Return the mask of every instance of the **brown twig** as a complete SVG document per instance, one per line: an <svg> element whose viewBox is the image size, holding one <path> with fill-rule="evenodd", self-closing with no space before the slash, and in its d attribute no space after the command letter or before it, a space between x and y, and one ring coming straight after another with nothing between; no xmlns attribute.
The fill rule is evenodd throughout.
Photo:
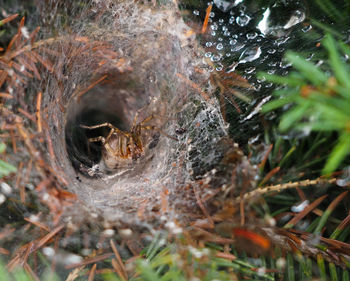
<svg viewBox="0 0 350 281"><path fill-rule="evenodd" d="M89 273L88 281L93 281L94 279L97 265L96 262L92 267Z"/></svg>
<svg viewBox="0 0 350 281"><path fill-rule="evenodd" d="M272 185L259 188L244 194L243 198L244 200L248 200L254 197L272 192L279 192L283 190L288 189L299 187L313 186L319 184L331 184L335 183L337 179L335 178L327 179L320 177L319 178L312 180L307 179L302 181L292 182L281 184ZM236 202L240 201L240 197L236 198Z"/></svg>
<svg viewBox="0 0 350 281"><path fill-rule="evenodd" d="M69 265L68 265L64 268L69 269L70 269L83 266L83 265L87 265L93 263L95 263L99 261L104 260L108 258L114 254L112 253L107 253L102 255L90 258L87 259L82 262Z"/></svg>
<svg viewBox="0 0 350 281"><path fill-rule="evenodd" d="M110 243L111 247L115 255L116 259L112 259L112 264L118 274L123 280L127 280L128 278L127 272L124 264L120 256L116 246L113 240L111 238Z"/></svg>
<svg viewBox="0 0 350 281"><path fill-rule="evenodd" d="M211 4L207 7L206 12L206 14L203 24L201 32L202 34L206 32L209 20L210 15L212 8L213 5Z"/></svg>
<svg viewBox="0 0 350 281"><path fill-rule="evenodd" d="M37 128L38 132L41 133L42 131L41 113L41 106L42 94L40 91L37 96L36 109Z"/></svg>
<svg viewBox="0 0 350 281"><path fill-rule="evenodd" d="M106 75L103 76L97 80L91 83L89 86L82 90L78 91L73 94L73 98L74 97L76 96L79 101L81 97L86 93L93 88L98 84L100 83L108 77L107 73Z"/></svg>

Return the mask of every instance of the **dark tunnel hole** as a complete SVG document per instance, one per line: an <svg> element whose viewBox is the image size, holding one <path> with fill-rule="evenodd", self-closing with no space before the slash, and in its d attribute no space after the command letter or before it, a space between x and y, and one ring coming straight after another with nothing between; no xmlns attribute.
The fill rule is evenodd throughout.
<svg viewBox="0 0 350 281"><path fill-rule="evenodd" d="M87 169L100 162L102 157L102 143L98 141L94 142L89 142L89 138L95 138L99 136L106 137L110 131L109 127L104 127L93 129L82 128L81 125L92 126L102 124L107 122L124 131L129 129L129 120L125 115L123 110L125 106L117 91L102 86L89 92L79 101L69 106L68 111L65 129L65 137L67 154L72 165L77 172L88 176Z"/></svg>

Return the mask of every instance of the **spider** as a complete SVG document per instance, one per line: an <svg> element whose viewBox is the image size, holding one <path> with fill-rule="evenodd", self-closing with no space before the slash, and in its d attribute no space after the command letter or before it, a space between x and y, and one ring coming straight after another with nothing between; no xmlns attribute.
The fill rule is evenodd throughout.
<svg viewBox="0 0 350 281"><path fill-rule="evenodd" d="M130 163L130 161L140 158L144 150L144 146L142 140L142 130L155 130L172 139L177 140L177 139L165 133L159 128L155 126L144 125L156 117L154 113L137 124L138 115L138 111L134 117L132 126L129 132L120 130L109 122L91 126L80 125L81 128L88 129L95 129L105 127L109 127L110 131L107 137L100 136L88 139L89 142L101 142L103 146L102 155L103 160L107 168L114 169L125 163Z"/></svg>

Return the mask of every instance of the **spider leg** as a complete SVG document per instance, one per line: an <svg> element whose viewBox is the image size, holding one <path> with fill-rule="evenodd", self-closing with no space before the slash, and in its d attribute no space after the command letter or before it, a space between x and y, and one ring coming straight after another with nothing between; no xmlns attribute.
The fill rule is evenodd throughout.
<svg viewBox="0 0 350 281"><path fill-rule="evenodd" d="M141 126L147 123L153 119L154 119L155 115L153 114L151 114L151 115L147 117L142 121L138 124L141 125Z"/></svg>
<svg viewBox="0 0 350 281"><path fill-rule="evenodd" d="M132 125L132 129L133 128L136 126L139 112L138 110L135 114Z"/></svg>
<svg viewBox="0 0 350 281"><path fill-rule="evenodd" d="M106 123L90 126L88 126L80 124L80 127L86 129L95 129L105 127L109 127L111 130L106 139L108 142L108 140L111 136L111 135L115 133L115 132L121 134L128 136L128 134L127 133L122 131L110 123L106 122Z"/></svg>
<svg viewBox="0 0 350 281"><path fill-rule="evenodd" d="M161 129L155 126L141 126L142 129L147 130L155 130L167 137L176 141L178 141L178 139L177 138L170 135L165 132Z"/></svg>
<svg viewBox="0 0 350 281"><path fill-rule="evenodd" d="M89 142L96 142L101 141L103 145L104 143L105 145L106 139L104 137L100 136L99 137L91 138L88 139Z"/></svg>
<svg viewBox="0 0 350 281"><path fill-rule="evenodd" d="M108 141L113 134L113 132L114 134L116 130L115 129L111 129L107 137L106 138L106 142L108 142Z"/></svg>
<svg viewBox="0 0 350 281"><path fill-rule="evenodd" d="M106 122L107 123L97 124L99 125L88 126L80 124L80 127L86 129L95 129L103 127L108 127L112 129L118 129L110 123Z"/></svg>

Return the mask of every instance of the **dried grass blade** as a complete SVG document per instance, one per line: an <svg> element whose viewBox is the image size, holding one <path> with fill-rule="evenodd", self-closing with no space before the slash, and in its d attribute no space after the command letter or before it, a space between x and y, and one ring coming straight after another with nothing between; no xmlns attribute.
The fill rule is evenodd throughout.
<svg viewBox="0 0 350 281"><path fill-rule="evenodd" d="M246 200L257 196L263 194L265 194L273 192L279 192L283 190L288 189L304 186L313 186L319 184L325 184L323 183L331 184L335 183L337 179L335 178L327 179L320 177L318 178L313 180L309 180L309 179L297 182L290 182L286 183L267 186L260 188L258 188L245 194L244 195L243 199ZM236 202L240 202L240 197L238 197L237 199L236 197Z"/></svg>
<svg viewBox="0 0 350 281"><path fill-rule="evenodd" d="M37 281L41 281L40 280L39 278L28 264L27 262L24 264L24 268L27 273L31 276L33 280Z"/></svg>
<svg viewBox="0 0 350 281"><path fill-rule="evenodd" d="M330 215L339 203L339 202L343 200L345 196L350 192L348 191L344 191L344 192L337 196L331 203L323 214L314 232L315 233L320 233L322 229L326 223L327 220Z"/></svg>
<svg viewBox="0 0 350 281"><path fill-rule="evenodd" d="M14 69L15 69L19 72L23 74L25 76L29 78L33 78L33 75L27 71L24 69L26 68L24 68L17 63L13 61L13 65Z"/></svg>
<svg viewBox="0 0 350 281"><path fill-rule="evenodd" d="M330 238L332 239L336 239L341 232L350 222L350 210L346 218L339 224L331 235Z"/></svg>
<svg viewBox="0 0 350 281"><path fill-rule="evenodd" d="M15 43L16 41L20 39L20 34L15 34L12 38L10 42L7 47L5 54L5 57L7 53L10 52L10 51L12 47Z"/></svg>
<svg viewBox="0 0 350 281"><path fill-rule="evenodd" d="M326 238L325 237L321 237L320 240L335 248L346 252L349 256L350 253L350 244L348 243L343 242L338 240Z"/></svg>
<svg viewBox="0 0 350 281"><path fill-rule="evenodd" d="M29 60L24 57L20 56L19 56L15 58L17 59L16 60L24 66L24 67L33 72L35 72L36 69L35 65L35 61L32 61L31 58L31 56ZM30 54L27 55L30 56Z"/></svg>
<svg viewBox="0 0 350 281"><path fill-rule="evenodd" d="M43 229L48 232L50 231L49 227L42 223L37 221L34 221L29 218L24 218L24 220L42 229Z"/></svg>
<svg viewBox="0 0 350 281"><path fill-rule="evenodd" d="M104 80L109 76L107 74L103 76L97 80L91 83L88 87L77 93L76 94L78 100L80 100L81 96L83 95L94 87L98 84Z"/></svg>
<svg viewBox="0 0 350 281"><path fill-rule="evenodd" d="M79 276L80 271L82 271L84 267L82 266L83 267L76 268L71 272L69 274L66 280L64 281L72 281L76 280Z"/></svg>
<svg viewBox="0 0 350 281"><path fill-rule="evenodd" d="M22 108L18 108L18 111L22 114L29 119L34 122L36 121L33 115L32 115L23 109Z"/></svg>
<svg viewBox="0 0 350 281"><path fill-rule="evenodd" d="M91 258L89 258L80 263L79 263L68 265L64 268L69 269L82 266L85 265L92 264L90 263L95 263L99 261L104 260L108 258L114 254L112 253L107 253L105 254Z"/></svg>
<svg viewBox="0 0 350 281"><path fill-rule="evenodd" d="M115 271L123 281L127 280L127 278L125 277L121 268L117 261L114 259L113 258L111 262L113 267Z"/></svg>
<svg viewBox="0 0 350 281"><path fill-rule="evenodd" d="M35 57L30 53L32 52L25 52L22 54L28 58L27 62L31 67L31 72L32 70L36 78L40 80L41 78L41 77L37 68L35 64L36 62L37 64L37 61Z"/></svg>
<svg viewBox="0 0 350 281"><path fill-rule="evenodd" d="M37 96L36 109L37 128L38 132L41 133L42 131L41 113L41 106L42 94L40 91Z"/></svg>
<svg viewBox="0 0 350 281"><path fill-rule="evenodd" d="M23 53L23 52L27 52L39 47L43 45L48 45L53 43L56 42L60 41L62 38L63 37L58 37L56 38L49 38L45 40L41 40L31 45L27 45L22 48L10 54L10 59L11 59Z"/></svg>
<svg viewBox="0 0 350 281"><path fill-rule="evenodd" d="M112 249L116 257L117 262L121 270L122 275L120 276L126 280L127 280L127 272L124 264L120 256L116 246L113 240L111 238L110 242ZM113 261L112 259L112 263L113 265Z"/></svg>
<svg viewBox="0 0 350 281"><path fill-rule="evenodd" d="M273 146L273 144L270 144L270 145L264 156L262 160L258 166L261 172L263 170L267 161L268 157L270 154L272 150Z"/></svg>
<svg viewBox="0 0 350 281"><path fill-rule="evenodd" d="M294 227L297 222L298 222L308 214L320 204L328 195L323 195L317 199L312 203L309 205L301 212L288 222L284 227L285 228L290 228Z"/></svg>
<svg viewBox="0 0 350 281"><path fill-rule="evenodd" d="M210 15L212 8L213 5L211 4L207 7L206 11L206 15L203 23L201 32L202 34L206 32L209 20Z"/></svg>
<svg viewBox="0 0 350 281"><path fill-rule="evenodd" d="M259 184L258 186L262 186L263 185L271 179L274 175L280 171L280 167L278 167L280 166L276 167L267 173L263 179Z"/></svg>
<svg viewBox="0 0 350 281"><path fill-rule="evenodd" d="M8 72L5 70L1 70L0 75L0 87L2 86L6 79L8 75Z"/></svg>
<svg viewBox="0 0 350 281"><path fill-rule="evenodd" d="M13 150L14 154L18 153L17 152L17 144L15 136L15 131L11 129L10 130L10 134ZM23 163L21 162L18 169L17 174L19 174L22 167ZM16 182L16 186L19 187L18 182Z"/></svg>
<svg viewBox="0 0 350 281"><path fill-rule="evenodd" d="M64 225L61 225L57 227L49 233L42 238L36 246L35 249L36 250L42 247L43 246L53 237L64 228Z"/></svg>
<svg viewBox="0 0 350 281"><path fill-rule="evenodd" d="M19 49L26 45L28 41L30 41L30 45L34 44L35 38L40 29L40 27L36 27L36 29L30 34L29 35L26 39L21 42L22 43L18 45L17 49Z"/></svg>
<svg viewBox="0 0 350 281"><path fill-rule="evenodd" d="M21 28L24 27L25 19L25 17L22 17L18 28L18 33L21 33Z"/></svg>
<svg viewBox="0 0 350 281"><path fill-rule="evenodd" d="M1 26L11 21L17 17L18 15L19 14L15 14L11 15L4 19L0 21L0 26Z"/></svg>
<svg viewBox="0 0 350 281"><path fill-rule="evenodd" d="M89 273L88 281L93 281L94 279L97 265L96 262L92 267Z"/></svg>

